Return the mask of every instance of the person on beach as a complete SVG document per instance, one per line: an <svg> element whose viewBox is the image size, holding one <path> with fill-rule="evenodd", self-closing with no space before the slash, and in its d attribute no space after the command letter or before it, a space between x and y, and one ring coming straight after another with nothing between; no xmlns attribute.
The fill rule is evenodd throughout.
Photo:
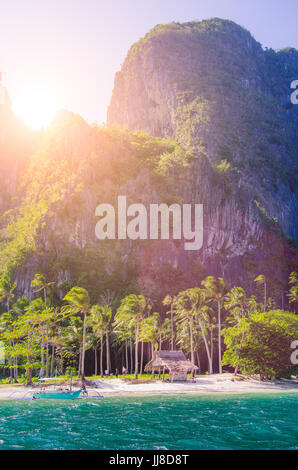
<svg viewBox="0 0 298 470"><path fill-rule="evenodd" d="M88 392L86 386L84 382L82 382L82 388L81 386L82 390L82 394L88 396Z"/></svg>

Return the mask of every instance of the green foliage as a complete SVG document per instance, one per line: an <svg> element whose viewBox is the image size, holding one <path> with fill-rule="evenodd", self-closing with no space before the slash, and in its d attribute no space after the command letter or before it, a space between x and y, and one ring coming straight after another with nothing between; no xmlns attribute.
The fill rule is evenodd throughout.
<svg viewBox="0 0 298 470"><path fill-rule="evenodd" d="M289 293L287 294L290 303L297 303L298 301L298 277L296 272L292 272L289 277L289 283L291 286Z"/></svg>
<svg viewBox="0 0 298 470"><path fill-rule="evenodd" d="M279 310L275 310L264 313L251 314L250 319L245 321L245 340L239 352L239 344L242 332L238 325L227 329L223 331L225 343L227 347L223 357L223 365L235 366L238 362L242 373L250 375L255 374L271 377L281 376L292 367L290 360L291 352L291 342L298 337L298 319L296 315Z"/></svg>

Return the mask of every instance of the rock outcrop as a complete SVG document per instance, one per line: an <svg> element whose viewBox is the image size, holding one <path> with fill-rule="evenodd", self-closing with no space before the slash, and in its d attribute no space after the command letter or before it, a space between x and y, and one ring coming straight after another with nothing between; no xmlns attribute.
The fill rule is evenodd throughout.
<svg viewBox="0 0 298 470"><path fill-rule="evenodd" d="M284 261L288 245L286 238L298 242L297 167L298 133L298 107L291 103L291 82L298 79L298 50L288 48L277 52L265 49L245 30L231 21L213 19L205 21L180 24L158 25L130 49L120 72L116 74L113 94L108 111L108 124L126 126L135 130L142 129L155 136L173 138L197 155L197 160L193 167L192 198L195 202L205 204L205 229L203 250L196 255L204 264L220 272L224 270L237 277L247 277L249 260L253 257L255 269L278 272ZM288 269L283 265L283 276ZM293 251L288 256L293 259Z"/></svg>

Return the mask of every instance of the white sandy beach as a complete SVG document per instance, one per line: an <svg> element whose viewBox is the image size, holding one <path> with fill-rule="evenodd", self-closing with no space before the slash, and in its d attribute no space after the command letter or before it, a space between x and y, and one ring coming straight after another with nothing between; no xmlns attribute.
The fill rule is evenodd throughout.
<svg viewBox="0 0 298 470"><path fill-rule="evenodd" d="M235 380L232 374L226 373L222 375L216 374L209 376L197 377L195 383L190 381L183 383L177 383L163 382L159 380L145 383L140 383L136 384L120 379L97 379L93 381L94 386L87 386L89 395L101 395L105 396L122 395L129 395L176 394L195 393L199 394L238 393L248 393L295 392L298 394L298 380L280 380L273 382L265 381L249 378L242 380ZM0 386L0 400L6 399L26 397L30 396L30 388L16 384L18 385Z"/></svg>

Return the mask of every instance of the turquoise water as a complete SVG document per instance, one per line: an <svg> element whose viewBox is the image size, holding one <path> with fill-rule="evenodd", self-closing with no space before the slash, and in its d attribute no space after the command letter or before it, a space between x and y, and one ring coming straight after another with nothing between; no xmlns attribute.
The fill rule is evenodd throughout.
<svg viewBox="0 0 298 470"><path fill-rule="evenodd" d="M271 394L273 395L197 396L116 397L70 401L41 401L0 401L0 449L132 449L166 449L173 450L214 449L298 449L298 394Z"/></svg>

